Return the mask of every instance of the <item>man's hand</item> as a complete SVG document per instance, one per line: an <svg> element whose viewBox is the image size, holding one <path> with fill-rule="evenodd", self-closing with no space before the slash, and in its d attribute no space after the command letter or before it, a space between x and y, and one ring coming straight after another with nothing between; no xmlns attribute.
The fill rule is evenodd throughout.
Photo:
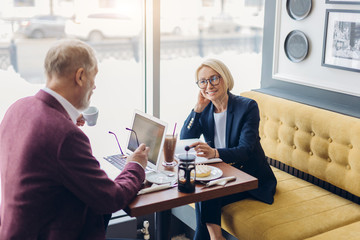
<svg viewBox="0 0 360 240"><path fill-rule="evenodd" d="M134 152L134 153L130 155L127 159L127 163L128 162L132 161L140 163L143 167L145 169L147 165L148 158L148 154L150 149L149 147L146 147L146 145L142 143Z"/></svg>
<svg viewBox="0 0 360 240"><path fill-rule="evenodd" d="M85 119L83 118L83 114L80 114L78 118L77 117L77 121L76 125L79 126L84 126L85 122Z"/></svg>

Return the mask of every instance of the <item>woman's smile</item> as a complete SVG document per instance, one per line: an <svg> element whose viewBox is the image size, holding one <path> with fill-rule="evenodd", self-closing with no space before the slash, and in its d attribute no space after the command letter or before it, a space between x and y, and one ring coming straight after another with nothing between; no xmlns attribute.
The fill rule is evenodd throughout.
<svg viewBox="0 0 360 240"><path fill-rule="evenodd" d="M214 96L217 92L219 90L214 89L212 90L206 91L205 93L210 96Z"/></svg>

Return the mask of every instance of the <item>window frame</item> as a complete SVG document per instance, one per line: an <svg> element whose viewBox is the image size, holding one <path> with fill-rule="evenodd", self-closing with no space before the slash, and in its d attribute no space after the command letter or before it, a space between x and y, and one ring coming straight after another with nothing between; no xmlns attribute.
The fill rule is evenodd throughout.
<svg viewBox="0 0 360 240"><path fill-rule="evenodd" d="M144 55L145 91L145 112L151 114L156 117L160 119L160 0L144 0L145 7L144 20L144 39Z"/></svg>

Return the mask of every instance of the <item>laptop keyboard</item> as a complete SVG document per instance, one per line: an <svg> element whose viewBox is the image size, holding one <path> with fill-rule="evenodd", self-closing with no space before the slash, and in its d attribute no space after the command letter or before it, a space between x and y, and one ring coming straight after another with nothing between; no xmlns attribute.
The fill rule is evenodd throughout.
<svg viewBox="0 0 360 240"><path fill-rule="evenodd" d="M103 158L113 165L122 171L124 169L126 162L126 157L123 156L125 155L119 154L115 155L113 155L105 157Z"/></svg>
<svg viewBox="0 0 360 240"><path fill-rule="evenodd" d="M125 156L121 154L118 154L109 156L105 157L102 157L117 168L122 171L125 167L127 158L127 156L123 157ZM145 172L152 171L154 171L148 165L145 169Z"/></svg>

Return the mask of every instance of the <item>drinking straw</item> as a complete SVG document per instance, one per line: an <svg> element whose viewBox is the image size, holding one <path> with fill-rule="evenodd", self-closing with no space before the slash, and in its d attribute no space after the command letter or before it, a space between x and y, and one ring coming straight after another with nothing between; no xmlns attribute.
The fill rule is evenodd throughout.
<svg viewBox="0 0 360 240"><path fill-rule="evenodd" d="M173 138L174 136L177 124L176 122L174 127L173 134Z"/></svg>

